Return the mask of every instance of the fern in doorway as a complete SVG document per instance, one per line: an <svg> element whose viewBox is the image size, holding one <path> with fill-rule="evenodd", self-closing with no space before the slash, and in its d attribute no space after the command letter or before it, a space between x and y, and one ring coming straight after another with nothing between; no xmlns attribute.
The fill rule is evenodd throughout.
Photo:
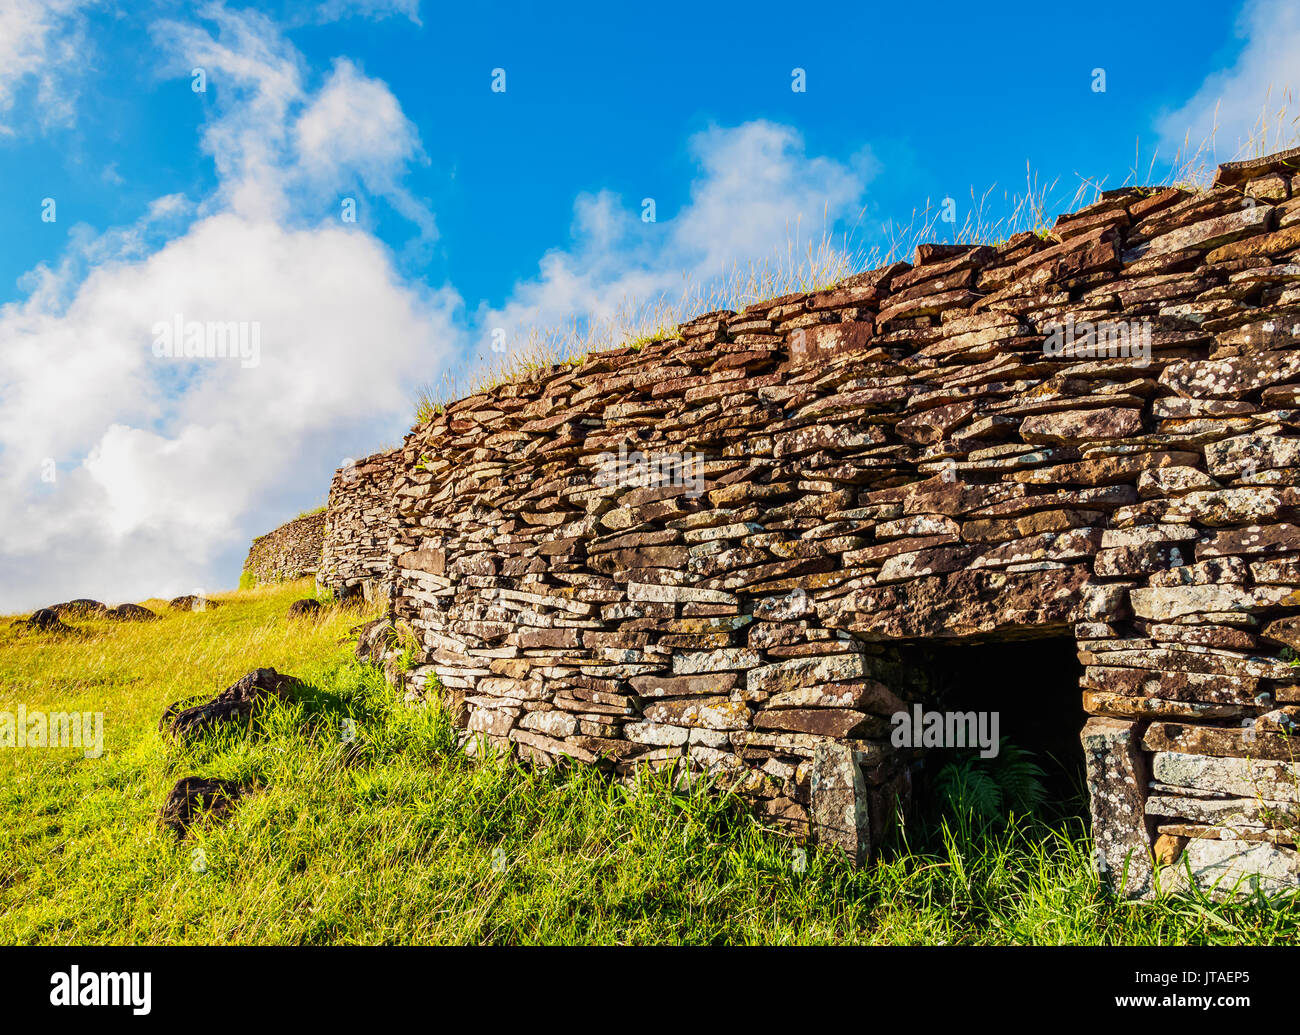
<svg viewBox="0 0 1300 1035"><path fill-rule="evenodd" d="M1036 762L1032 753L1018 747L1004 737L1000 739L998 755L985 759L973 754L964 754L943 766L936 775L934 785L936 795L947 811L997 823L1005 823L1009 813L1030 814L1046 800L1045 772Z"/></svg>

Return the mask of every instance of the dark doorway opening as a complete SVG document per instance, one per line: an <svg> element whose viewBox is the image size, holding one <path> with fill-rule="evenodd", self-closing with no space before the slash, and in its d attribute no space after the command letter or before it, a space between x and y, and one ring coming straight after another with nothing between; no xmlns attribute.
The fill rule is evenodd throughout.
<svg viewBox="0 0 1300 1035"><path fill-rule="evenodd" d="M1088 806L1081 733L1085 720L1079 683L1081 672L1072 635L990 642L936 640L904 646L901 653L913 697L926 713L960 717L948 723L946 732L977 729L980 741L959 746L946 737L942 747L924 746L913 774L915 804L931 818L952 804L954 781L984 804L996 797L1003 812L1028 812L1049 823L1081 818L1087 824ZM995 733L998 744L997 754L989 758L983 746ZM971 712L979 725L970 724Z"/></svg>

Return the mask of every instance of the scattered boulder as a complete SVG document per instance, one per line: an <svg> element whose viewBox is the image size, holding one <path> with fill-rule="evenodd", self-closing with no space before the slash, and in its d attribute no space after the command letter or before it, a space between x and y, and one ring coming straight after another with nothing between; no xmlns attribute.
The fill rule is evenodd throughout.
<svg viewBox="0 0 1300 1035"><path fill-rule="evenodd" d="M355 656L359 662L378 665L383 663L384 655L394 631L393 623L386 619L377 619L353 628L350 633L357 636Z"/></svg>
<svg viewBox="0 0 1300 1035"><path fill-rule="evenodd" d="M229 721L250 722L257 709L269 699L285 699L295 680L290 676L278 674L273 668L260 668L247 674L208 703L186 706L184 701L175 702L166 709L159 723L159 729L178 738L187 738L214 724Z"/></svg>
<svg viewBox="0 0 1300 1035"><path fill-rule="evenodd" d="M110 609L101 602L86 598L79 598L73 600L53 605L48 609L54 612L60 617L85 618L100 618L105 616Z"/></svg>
<svg viewBox="0 0 1300 1035"><path fill-rule="evenodd" d="M14 625L24 627L36 631L54 633L69 633L74 631L71 627L62 622L57 612L52 607L36 610L28 619L15 621Z"/></svg>
<svg viewBox="0 0 1300 1035"><path fill-rule="evenodd" d="M355 658L361 663L381 667L386 680L390 685L405 690L407 666L410 653L419 643L419 637L408 623L387 618L379 618L354 627L350 631L350 636L356 636ZM414 692L407 695L407 700L422 700L422 693Z"/></svg>
<svg viewBox="0 0 1300 1035"><path fill-rule="evenodd" d="M179 780L170 792L160 811L160 824L172 830L181 840L188 836L192 825L205 815L219 821L226 817L240 798L246 793L246 788L233 781L194 776L188 776Z"/></svg>
<svg viewBox="0 0 1300 1035"><path fill-rule="evenodd" d="M159 617L156 613L149 609L137 604L126 603L107 610L103 617L118 621L148 621L155 620Z"/></svg>
<svg viewBox="0 0 1300 1035"><path fill-rule="evenodd" d="M321 608L319 601L313 598L304 598L291 603L288 612L288 618L299 618L314 617L320 612Z"/></svg>
<svg viewBox="0 0 1300 1035"><path fill-rule="evenodd" d="M220 602L195 595L184 595L171 599L168 605L170 609L180 611L199 611L215 609L220 606Z"/></svg>

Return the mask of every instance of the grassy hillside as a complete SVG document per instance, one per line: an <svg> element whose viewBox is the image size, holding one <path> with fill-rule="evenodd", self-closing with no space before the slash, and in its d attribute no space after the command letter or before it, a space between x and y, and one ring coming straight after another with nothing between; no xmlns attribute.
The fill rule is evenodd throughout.
<svg viewBox="0 0 1300 1035"><path fill-rule="evenodd" d="M9 943L1076 943L1295 942L1300 936L1300 905L1283 903L1216 906L1193 898L1138 906L1111 902L1095 887L1084 823L1067 815L1049 824L1029 818L981 832L949 819L888 848L881 862L855 873L833 854L807 851L759 827L742 804L712 794L675 792L660 778L647 778L632 792L586 769L530 775L507 763L468 764L456 750L454 732L439 709L405 706L377 673L352 662L346 632L366 616L330 608L317 623L286 620L288 604L311 591L308 582L227 594L219 608L137 625L82 621L71 638L0 627L0 709L103 711L104 754L93 760L72 749L0 749L0 942ZM304 698L268 711L259 729L222 731L183 749L156 732L157 717L173 699L214 694L258 666L272 666L306 681ZM191 774L248 780L259 786L224 825L207 826L183 843L157 825L157 810L176 779Z"/></svg>

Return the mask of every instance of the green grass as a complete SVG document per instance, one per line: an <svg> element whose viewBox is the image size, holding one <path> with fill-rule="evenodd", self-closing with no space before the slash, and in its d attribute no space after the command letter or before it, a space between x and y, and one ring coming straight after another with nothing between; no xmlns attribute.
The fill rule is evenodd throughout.
<svg viewBox="0 0 1300 1035"><path fill-rule="evenodd" d="M471 764L456 750L455 732L440 708L406 706L375 670L355 664L342 640L364 613L331 609L317 622L287 622L289 602L308 593L306 581L227 595L221 608L138 625L87 624L71 639L0 628L0 708L103 710L106 752L92 761L71 750L0 750L0 941L7 943L868 943L913 944L1294 942L1300 934L1300 910L1281 904L1214 905L1193 897L1135 905L1110 900L1095 884L1084 823L1072 817L977 828L951 819L931 824L918 841L891 843L876 863L855 872L837 854L809 849L803 866L796 843L765 830L741 802L701 788L686 792L648 775L631 789L584 768L531 773L502 760ZM307 687L296 702L267 710L258 728L220 731L182 749L156 731L157 718L172 699L216 692L259 664L301 677ZM202 827L185 843L157 826L156 811L175 780L191 773L256 783L226 824Z"/></svg>

